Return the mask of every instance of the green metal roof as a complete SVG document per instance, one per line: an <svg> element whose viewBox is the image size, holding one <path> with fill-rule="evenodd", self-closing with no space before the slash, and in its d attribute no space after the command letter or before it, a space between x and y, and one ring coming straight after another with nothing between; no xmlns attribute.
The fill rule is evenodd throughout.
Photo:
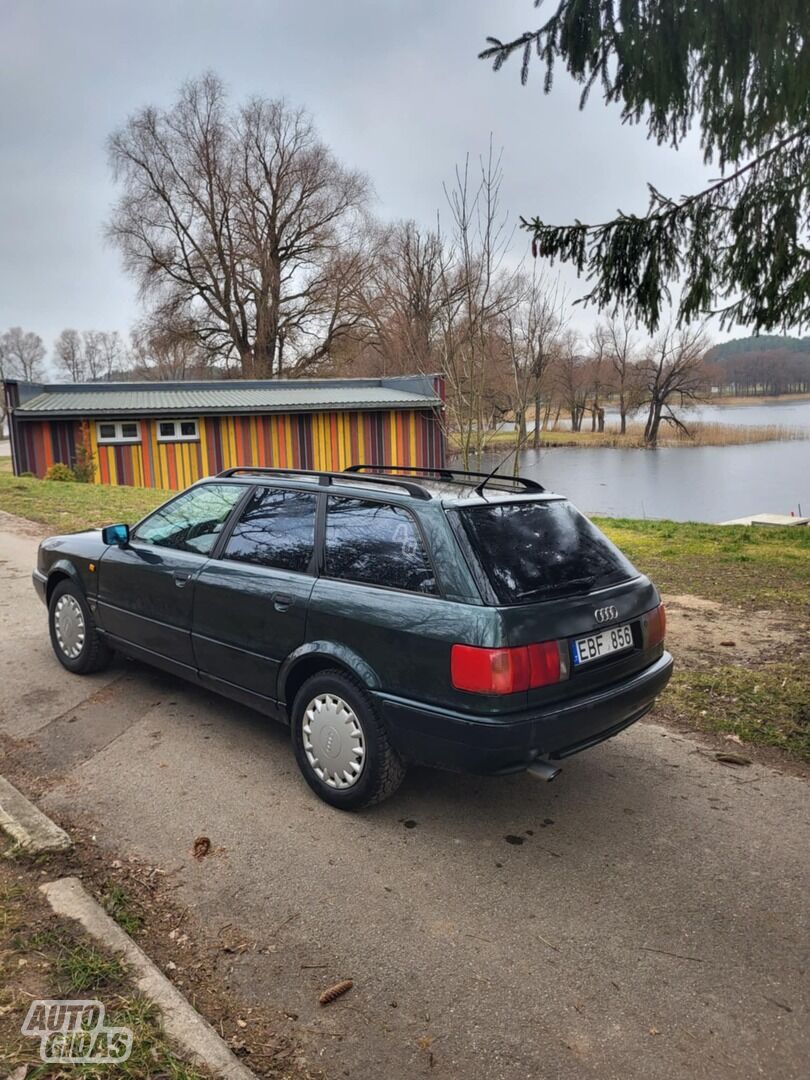
<svg viewBox="0 0 810 1080"><path fill-rule="evenodd" d="M321 380L318 384L272 383L214 383L207 387L201 383L134 384L100 384L67 388L63 385L49 388L21 402L13 411L19 417L88 416L213 413L221 414L396 409L430 409L440 405L442 401L434 394L417 393L392 385L380 385L380 381L358 381Z"/></svg>

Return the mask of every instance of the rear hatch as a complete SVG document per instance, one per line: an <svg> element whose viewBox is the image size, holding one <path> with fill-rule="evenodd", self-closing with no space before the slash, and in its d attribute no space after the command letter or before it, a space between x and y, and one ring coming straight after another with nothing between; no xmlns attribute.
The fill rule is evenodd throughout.
<svg viewBox="0 0 810 1080"><path fill-rule="evenodd" d="M648 620L660 601L656 589L600 530L565 499L549 496L462 504L447 508L448 516L487 601L498 608L504 635L503 645L523 646L557 639L569 675L558 683L528 691L529 705L581 695L620 681L647 666L662 653L662 644L649 645Z"/></svg>

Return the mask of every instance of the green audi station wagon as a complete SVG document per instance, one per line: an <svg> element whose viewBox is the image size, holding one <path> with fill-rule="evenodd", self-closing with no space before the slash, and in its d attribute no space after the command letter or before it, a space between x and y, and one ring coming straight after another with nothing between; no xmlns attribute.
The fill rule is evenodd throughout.
<svg viewBox="0 0 810 1080"><path fill-rule="evenodd" d="M664 650L665 614L655 587L573 504L529 479L455 471L369 465L334 473L255 468L232 469L188 488L132 527L120 525L47 539L40 546L33 584L48 608L52 647L63 666L78 675L101 669L116 651L225 694L289 725L295 757L310 788L334 807L351 810L379 801L397 789L410 763L490 774L528 770L543 780L555 777L562 759L613 736L646 714L670 677L673 658Z"/></svg>

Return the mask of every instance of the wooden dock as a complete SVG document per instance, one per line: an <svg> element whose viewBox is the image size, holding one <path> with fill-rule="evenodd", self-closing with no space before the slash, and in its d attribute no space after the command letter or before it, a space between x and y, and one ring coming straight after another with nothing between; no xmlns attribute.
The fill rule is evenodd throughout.
<svg viewBox="0 0 810 1080"><path fill-rule="evenodd" d="M810 525L810 517L802 517L791 515L762 513L747 517L721 522L721 525L729 526L733 525L785 527L804 526Z"/></svg>

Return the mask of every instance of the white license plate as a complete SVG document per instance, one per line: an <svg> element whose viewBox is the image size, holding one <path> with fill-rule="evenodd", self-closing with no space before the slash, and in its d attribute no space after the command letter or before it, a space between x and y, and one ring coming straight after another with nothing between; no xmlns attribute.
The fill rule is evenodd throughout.
<svg viewBox="0 0 810 1080"><path fill-rule="evenodd" d="M580 666L604 657L633 647L633 638L630 624L626 624L605 630L596 634L585 636L574 640L571 647L574 665Z"/></svg>

